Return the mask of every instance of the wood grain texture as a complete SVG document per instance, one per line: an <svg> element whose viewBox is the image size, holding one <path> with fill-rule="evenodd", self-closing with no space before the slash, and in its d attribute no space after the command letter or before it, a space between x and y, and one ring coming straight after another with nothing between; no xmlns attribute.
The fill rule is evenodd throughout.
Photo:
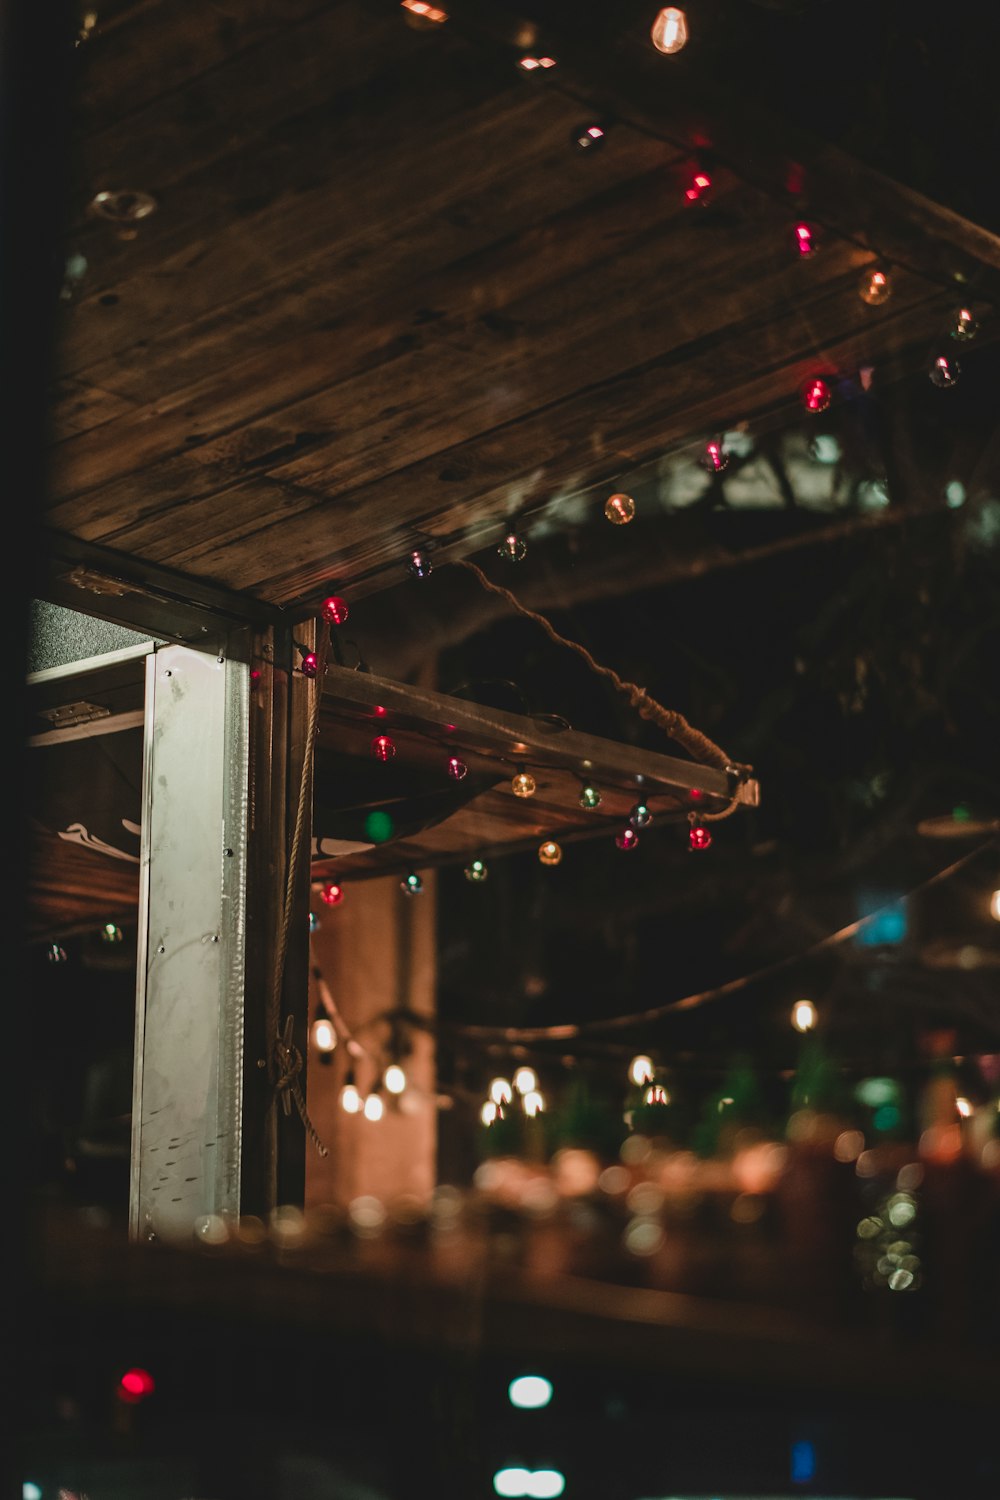
<svg viewBox="0 0 1000 1500"><path fill-rule="evenodd" d="M822 254L799 263L790 240L795 205L778 190L778 144L759 111L750 113L742 157L772 153L758 170L717 169L711 206L688 206L683 195L697 119L690 82L658 103L647 61L623 46L601 71L584 37L544 82L519 74L511 48L476 3L461 4L456 25L415 31L389 3L231 0L202 17L151 1L114 10L88 57L80 94L76 239L89 267L76 299L62 306L60 377L51 402L55 444L46 520L53 530L305 614L330 576L368 590L396 576L407 549L429 539L460 553L486 545L511 514L538 513L740 421L763 427L796 418L799 382L816 371L850 379L865 364L893 380L917 370L951 310L952 292L916 253L885 308L867 308L857 296L857 278L872 254L850 223L825 234ZM129 239L81 212L90 191L113 185L154 192L160 207ZM574 151L572 132L603 107L610 133L599 154ZM914 233L934 233L934 205L911 205ZM735 107L715 132L735 143ZM965 255L989 251L971 225ZM846 214L841 178L835 174L835 208Z"/></svg>

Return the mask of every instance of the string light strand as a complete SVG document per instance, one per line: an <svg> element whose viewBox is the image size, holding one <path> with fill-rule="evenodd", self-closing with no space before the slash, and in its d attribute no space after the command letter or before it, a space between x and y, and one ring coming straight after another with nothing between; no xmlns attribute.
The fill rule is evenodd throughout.
<svg viewBox="0 0 1000 1500"><path fill-rule="evenodd" d="M998 840L990 839L892 902L827 935L805 948L717 986L638 1012L586 1022L534 1027L496 1027L464 1023L454 1027L453 1031L471 1038L492 1039L514 1044L546 1040L561 1041L649 1024L678 1011L690 1010L740 991L763 979L771 977L821 952L845 942L906 900L950 878L988 848L994 847Z"/></svg>

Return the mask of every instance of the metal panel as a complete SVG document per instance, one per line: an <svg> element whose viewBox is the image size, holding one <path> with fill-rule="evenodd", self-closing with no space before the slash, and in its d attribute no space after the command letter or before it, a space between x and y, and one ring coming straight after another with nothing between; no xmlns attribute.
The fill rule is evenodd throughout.
<svg viewBox="0 0 1000 1500"><path fill-rule="evenodd" d="M249 667L245 661L170 645L148 658L147 671L130 1222L133 1238L188 1241L205 1215L239 1213L243 1050L243 996L245 947Z"/></svg>

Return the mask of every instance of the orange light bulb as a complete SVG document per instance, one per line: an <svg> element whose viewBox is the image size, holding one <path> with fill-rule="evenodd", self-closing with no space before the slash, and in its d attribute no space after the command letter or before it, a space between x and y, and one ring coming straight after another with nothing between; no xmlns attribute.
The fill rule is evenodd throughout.
<svg viewBox="0 0 1000 1500"><path fill-rule="evenodd" d="M685 13L677 7L668 7L660 10L653 23L650 34L654 46L662 53L671 55L680 51L688 41L688 28Z"/></svg>

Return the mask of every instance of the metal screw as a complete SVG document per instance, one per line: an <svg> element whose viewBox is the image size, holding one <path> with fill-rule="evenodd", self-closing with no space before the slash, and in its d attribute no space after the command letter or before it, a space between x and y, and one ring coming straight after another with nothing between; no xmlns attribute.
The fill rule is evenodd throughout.
<svg viewBox="0 0 1000 1500"><path fill-rule="evenodd" d="M164 677L169 678L172 676L172 670L168 669L164 671Z"/></svg>
<svg viewBox="0 0 1000 1500"><path fill-rule="evenodd" d="M231 848L226 848L225 853L226 857L234 857L234 850Z"/></svg>

